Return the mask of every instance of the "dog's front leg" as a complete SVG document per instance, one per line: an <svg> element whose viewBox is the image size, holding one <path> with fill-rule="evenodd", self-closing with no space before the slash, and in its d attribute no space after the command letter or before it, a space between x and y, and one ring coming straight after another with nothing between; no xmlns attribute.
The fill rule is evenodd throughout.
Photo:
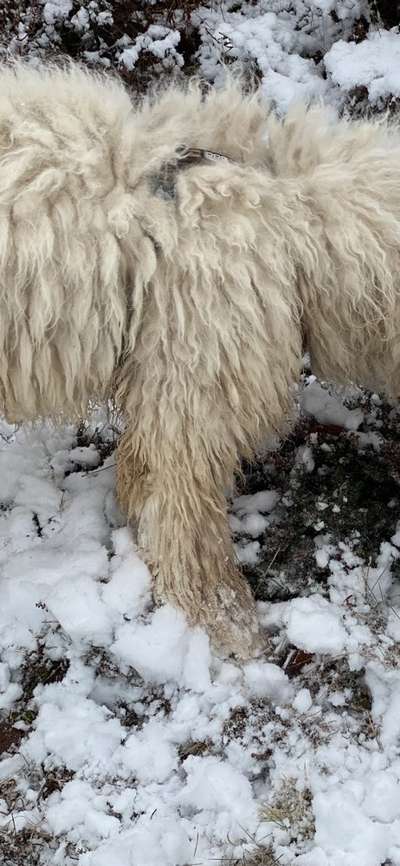
<svg viewBox="0 0 400 866"><path fill-rule="evenodd" d="M184 610L190 623L205 626L214 645L242 657L249 657L258 646L259 638L255 606L250 588L237 569L227 518L225 498L223 492L226 476L218 461L213 462L211 454L204 451L204 431L192 431L190 437L186 436L168 444L168 437L163 437L157 444L153 438L153 448L143 441L143 448L132 448L129 429L121 442L118 455L118 486L119 498L123 506L133 512L138 522L138 542L154 574L156 596Z"/></svg>

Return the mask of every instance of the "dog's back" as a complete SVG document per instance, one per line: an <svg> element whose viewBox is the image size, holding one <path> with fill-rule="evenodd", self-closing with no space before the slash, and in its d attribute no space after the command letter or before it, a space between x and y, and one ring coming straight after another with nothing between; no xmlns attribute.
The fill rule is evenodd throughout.
<svg viewBox="0 0 400 866"><path fill-rule="evenodd" d="M73 64L65 69L18 64L0 69L0 398L3 412L11 419L29 419L62 412L72 416L84 413L88 400L109 392L133 309L156 267L155 252L157 245L178 242L166 204L152 194L151 181L182 145L228 149L232 158L254 163L262 158L261 128L265 118L258 97L243 98L239 85L232 84L221 93L210 91L205 102L199 84L168 88L135 106L119 81L90 73Z"/></svg>

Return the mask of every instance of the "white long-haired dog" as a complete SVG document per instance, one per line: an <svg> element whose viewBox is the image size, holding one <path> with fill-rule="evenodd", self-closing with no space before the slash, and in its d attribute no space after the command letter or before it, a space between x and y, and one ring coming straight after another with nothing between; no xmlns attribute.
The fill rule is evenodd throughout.
<svg viewBox="0 0 400 866"><path fill-rule="evenodd" d="M111 397L124 412L127 426L117 452L119 501L138 525L138 542L154 570L156 594L183 608L191 621L205 624L215 642L243 655L250 654L258 635L252 595L236 566L227 520L224 493L242 456L250 457L257 445L271 434L284 431L291 415L293 383L298 380L304 335L317 373L340 382L353 380L397 394L400 359L400 135L385 124L333 122L322 110L294 110L282 124L269 116L256 95L246 96L235 83L203 97L199 85L170 89L135 106L121 85L72 66L66 70L19 65L0 70L0 398L4 413L11 420L83 416L89 402Z"/></svg>

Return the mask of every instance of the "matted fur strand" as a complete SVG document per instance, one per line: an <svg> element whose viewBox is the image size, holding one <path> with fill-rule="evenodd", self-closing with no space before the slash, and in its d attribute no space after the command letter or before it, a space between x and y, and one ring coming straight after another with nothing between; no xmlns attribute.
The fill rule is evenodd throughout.
<svg viewBox="0 0 400 866"><path fill-rule="evenodd" d="M400 139L398 129L383 122L339 123L321 109L294 109L282 123L267 113L257 95L246 96L237 83L203 96L199 84L171 88L134 105L120 83L70 66L65 70L18 65L0 70L0 395L4 414L11 420L84 415L89 402L113 397L126 416L126 429L117 451L119 499L129 516L137 521L139 543L154 570L157 595L184 609L191 622L205 625L215 642L246 657L259 640L252 596L236 565L227 520L224 492L242 456L250 457L260 442L286 429L292 413L292 388L300 373L303 334L310 349L314 370L328 380L356 381L397 395L400 359ZM163 184L165 166L181 158L182 148L204 148L228 154L231 160L193 162L180 168Z"/></svg>

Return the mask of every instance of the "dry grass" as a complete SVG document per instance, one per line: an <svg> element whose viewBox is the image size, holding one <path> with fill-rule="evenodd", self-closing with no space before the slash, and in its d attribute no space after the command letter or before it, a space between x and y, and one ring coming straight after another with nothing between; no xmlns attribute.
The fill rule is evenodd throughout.
<svg viewBox="0 0 400 866"><path fill-rule="evenodd" d="M0 830L0 861L3 866L40 866L44 862L42 856L45 850L49 850L49 845L52 841L52 837L45 832L37 828L34 827L15 832L11 829L6 831Z"/></svg>
<svg viewBox="0 0 400 866"><path fill-rule="evenodd" d="M293 840L313 839L315 831L314 815L312 808L312 792L307 788L300 790L296 787L296 780L291 778L285 778L282 783L281 788L276 792L272 801L262 807L261 816L263 821L270 822L289 832Z"/></svg>
<svg viewBox="0 0 400 866"><path fill-rule="evenodd" d="M37 814L32 812L32 820L26 819L26 815L32 808L32 802L24 797L22 791L26 784L20 788L16 778L8 778L0 781L0 798L3 802L2 818L7 817L6 823L0 830L0 866L42 866L51 863L60 842L58 838L44 829L42 821ZM29 789L37 792L36 808L41 816L45 806L45 801L53 793L61 790L75 775L65 767L60 767L49 770L26 761L24 768L25 783L29 781ZM73 844L67 843L65 864L73 862L79 858ZM19 821L22 812L25 816L25 825L22 829Z"/></svg>
<svg viewBox="0 0 400 866"><path fill-rule="evenodd" d="M227 866L279 866L279 861L274 856L271 848L265 848L259 845L256 850L248 854L243 855L243 857L235 860L227 861Z"/></svg>

